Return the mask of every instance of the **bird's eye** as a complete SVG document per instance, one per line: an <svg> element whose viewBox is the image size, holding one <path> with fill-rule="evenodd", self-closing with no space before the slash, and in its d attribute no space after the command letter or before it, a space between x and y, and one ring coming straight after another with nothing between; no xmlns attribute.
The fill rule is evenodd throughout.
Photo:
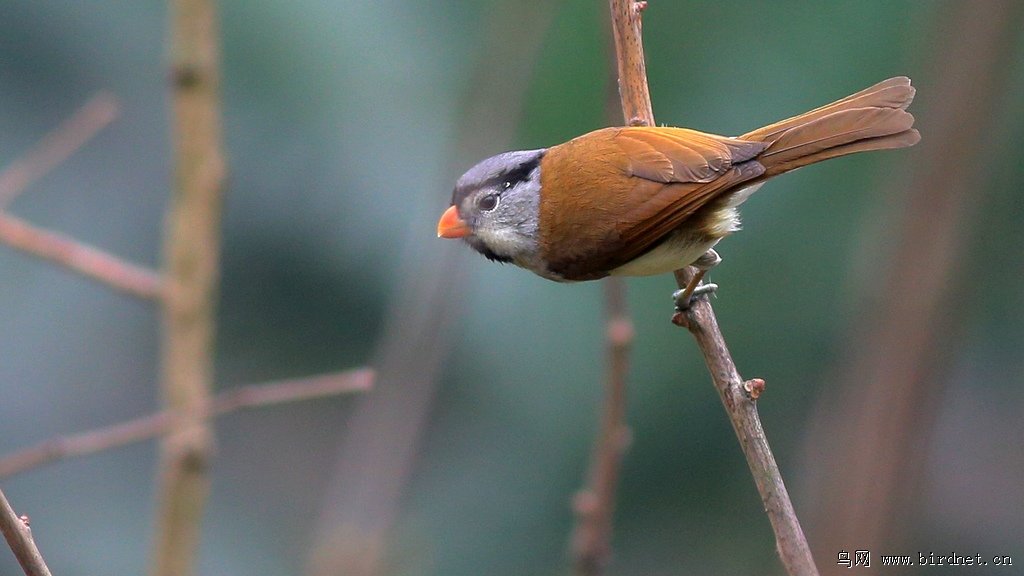
<svg viewBox="0 0 1024 576"><path fill-rule="evenodd" d="M503 189L506 190L510 188L511 188L512 184L511 181L505 181L503 184Z"/></svg>
<svg viewBox="0 0 1024 576"><path fill-rule="evenodd" d="M499 197L495 194L487 194L479 199L477 203L478 208L482 211L487 212L494 210L497 206L499 202Z"/></svg>

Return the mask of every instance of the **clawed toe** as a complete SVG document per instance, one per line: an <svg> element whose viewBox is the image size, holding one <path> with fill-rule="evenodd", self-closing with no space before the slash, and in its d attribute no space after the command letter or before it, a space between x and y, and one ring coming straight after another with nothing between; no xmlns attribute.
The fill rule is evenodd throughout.
<svg viewBox="0 0 1024 576"><path fill-rule="evenodd" d="M718 286L713 283L701 283L694 288L688 296L685 289L678 290L673 293L673 298L675 302L676 310L681 312L688 310L696 299L702 298L717 291Z"/></svg>

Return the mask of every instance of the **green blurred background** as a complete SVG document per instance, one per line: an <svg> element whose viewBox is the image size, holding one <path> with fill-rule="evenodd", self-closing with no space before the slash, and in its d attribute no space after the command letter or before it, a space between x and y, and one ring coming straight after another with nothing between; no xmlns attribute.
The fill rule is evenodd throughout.
<svg viewBox="0 0 1024 576"><path fill-rule="evenodd" d="M231 174L226 206L216 368L218 388L359 366L374 361L390 310L430 262L456 262L449 345L392 531L385 574L464 576L567 573L572 496L585 478L602 393L604 325L600 284L556 285L511 267L492 265L463 247L435 239L434 227L459 173L499 149L466 149L465 140L488 125L465 126L467 108L483 105L496 124L515 122L511 148L543 147L607 124L610 58L605 2L232 0L222 2L224 122ZM843 361L861 325L878 261L899 241L890 216L918 149L832 161L773 181L744 206L745 231L722 242L715 310L742 374L769 382L759 410L812 545L836 518L814 521L823 500L810 456L831 429L819 423L849 416L850 405L820 400L842 381ZM982 168L947 309L936 398L914 440L916 473L888 553L1006 554L1024 566L1024 424L1024 252L1021 145L1024 134L1024 43L1015 32L1002 60ZM167 7L156 1L4 0L0 5L0 168L15 160L98 91L111 91L120 100L120 118L15 201L10 212L145 265L159 266L162 217L170 187L169 102L166 79ZM918 125L927 143L934 91L946 70L943 25L960 3L863 0L855 2L652 2L643 21L652 96L658 122L734 135L820 105L894 75L909 75L918 86ZM629 280L629 303L636 329L628 405L633 441L622 472L611 574L780 574L773 538L741 453L691 337L669 323L671 277ZM0 455L45 439L118 422L156 410L159 316L155 308L0 245ZM217 422L218 448L197 573L225 575L300 574L305 570L343 435L359 400L341 397L232 415ZM138 574L145 570L153 519L156 444L151 442L41 468L0 482L16 509L31 516L35 537L55 574ZM526 65L530 72L519 112L474 101L495 88L472 83L500 69ZM17 573L12 555L0 552L0 574ZM834 551L817 555L822 570L835 569ZM506 42L488 53L496 21ZM515 44L536 34L545 25L536 49ZM949 567L942 574L977 573Z"/></svg>

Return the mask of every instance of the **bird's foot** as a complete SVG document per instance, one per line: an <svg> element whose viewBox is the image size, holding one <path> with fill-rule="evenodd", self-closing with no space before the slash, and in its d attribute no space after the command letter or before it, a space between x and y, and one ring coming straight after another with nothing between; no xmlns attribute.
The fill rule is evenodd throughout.
<svg viewBox="0 0 1024 576"><path fill-rule="evenodd" d="M677 312L683 312L689 309L694 299L714 292L718 288L714 283L701 283L706 272L719 264L722 260L718 253L712 249L708 249L704 254L691 264L697 271L690 280L687 286L673 294Z"/></svg>
<svg viewBox="0 0 1024 576"><path fill-rule="evenodd" d="M718 285L713 283L700 283L687 293L687 289L681 289L674 292L673 297L675 304L676 311L683 312L689 309L694 301L700 298L706 297L714 292L718 289Z"/></svg>
<svg viewBox="0 0 1024 576"><path fill-rule="evenodd" d="M679 290L673 293L673 297L675 301L675 311L672 316L671 320L673 324L689 329L690 327L690 314L693 303L700 298L705 298L716 291L718 286L712 283L700 283L700 277L705 272L699 271L698 275L696 275L686 289Z"/></svg>

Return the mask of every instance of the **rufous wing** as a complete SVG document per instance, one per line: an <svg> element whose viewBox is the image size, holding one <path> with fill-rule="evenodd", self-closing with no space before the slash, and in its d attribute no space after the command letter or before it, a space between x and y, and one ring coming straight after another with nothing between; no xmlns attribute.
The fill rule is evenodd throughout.
<svg viewBox="0 0 1024 576"><path fill-rule="evenodd" d="M767 147L766 143L750 141L676 128L625 128L615 141L625 150L639 142L652 148L671 161L673 168L671 177L663 179L650 178L645 170L632 169L632 175L665 184L651 196L637 195L637 203L620 223L618 231L624 247L618 254L623 264L646 252L711 200L763 174L764 168L754 159ZM636 162L633 154L627 153L627 157ZM637 184L636 189L644 189L643 185Z"/></svg>
<svg viewBox="0 0 1024 576"><path fill-rule="evenodd" d="M602 129L550 150L544 161L558 166L557 174L569 175L574 185L568 186L556 176L548 177L542 164L543 190L559 190L558 195L545 196L541 211L542 228L549 232L542 237L542 250L551 270L569 280L580 280L600 277L649 250L702 206L723 192L761 174L758 162L749 162L766 148L766 143L729 138L680 128L627 127ZM572 161L580 156L588 159L585 171Z"/></svg>
<svg viewBox="0 0 1024 576"><path fill-rule="evenodd" d="M770 177L819 161L858 152L911 146L921 139L907 110L916 92L907 77L896 76L833 103L734 138L678 128L633 127L600 129L550 149L542 160L541 253L553 274L572 281L597 278L647 252L715 199L759 183Z"/></svg>

